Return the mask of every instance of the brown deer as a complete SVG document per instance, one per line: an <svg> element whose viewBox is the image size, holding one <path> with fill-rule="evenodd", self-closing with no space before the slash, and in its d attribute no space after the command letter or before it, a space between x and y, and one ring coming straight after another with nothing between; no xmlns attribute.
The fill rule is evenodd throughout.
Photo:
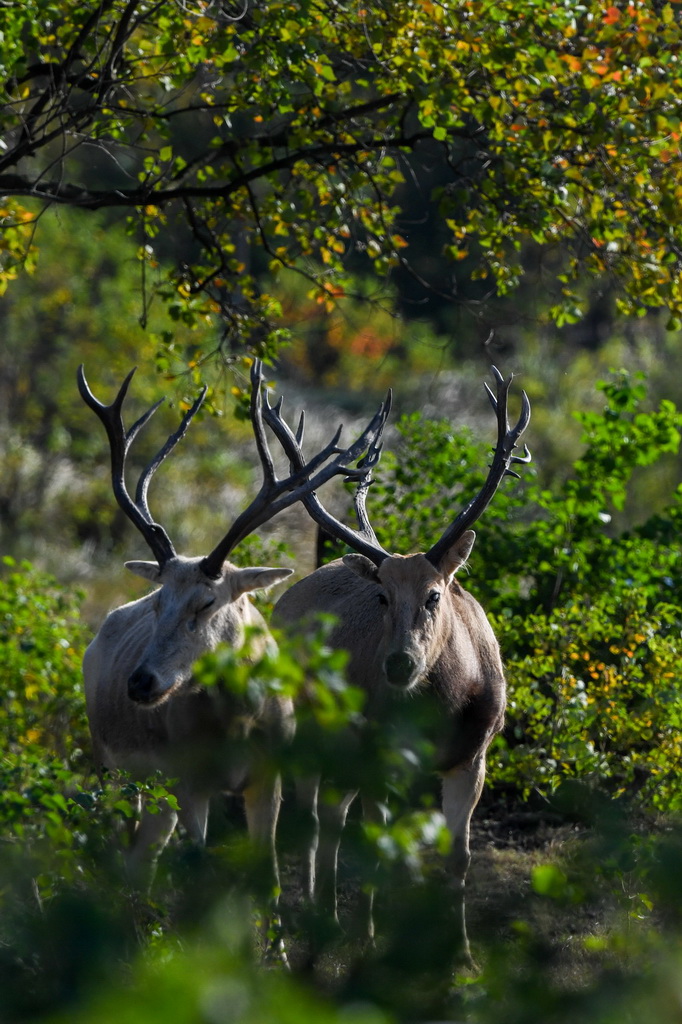
<svg viewBox="0 0 682 1024"><path fill-rule="evenodd" d="M522 456L512 454L530 420L530 404L524 391L519 421L510 429L506 404L512 376L505 381L495 366L496 395L485 385L498 421L498 438L486 484L426 553L406 555L391 554L379 544L366 514L365 501L379 447L371 449L354 499L359 530L351 529L330 514L313 491L301 499L317 526L355 552L324 565L286 591L275 606L272 623L290 631L305 625L312 613L329 613L337 618L330 643L349 652L348 680L366 692L365 717L376 723L386 719L389 703L412 698L407 710L431 705L436 769L442 777L442 808L451 838L450 869L456 895L456 917L463 955L469 957L464 910L464 883L470 860L469 837L471 816L482 792L487 747L503 724L507 688L497 640L481 606L459 583L454 575L465 565L476 536L470 528L486 508L505 474L515 475L510 464L531 461L527 447ZM336 918L336 882L338 847L347 812L357 792L349 792L332 806L319 798L319 778L301 786L308 800L312 836L306 858L305 885L309 898L316 896L316 873L320 899ZM303 468L301 428L295 437L275 409L266 408L265 417L288 456L292 469ZM365 818L380 820L383 813L374 793L361 793ZM373 930L370 897L367 926L371 937Z"/></svg>
<svg viewBox="0 0 682 1024"><path fill-rule="evenodd" d="M280 802L280 780L269 766L268 749L291 736L294 728L292 700L269 695L247 706L221 684L202 689L193 682L192 669L198 657L224 643L239 648L250 626L260 631L253 654L275 645L263 619L248 597L251 592L272 587L290 575L290 569L263 567L239 568L226 559L236 545L255 529L338 473L360 480L366 470L351 466L381 435L387 412L381 409L358 439L345 450L337 446L341 431L306 465L297 466L285 480L277 477L263 427L262 366L257 360L251 370L251 418L264 479L258 494L206 557L178 556L165 529L152 518L146 498L153 473L181 439L204 398L205 388L167 441L140 475L134 499L129 495L124 478L126 459L132 442L161 403L154 405L127 431L122 420L122 407L134 370L126 378L112 404L107 407L95 398L80 367L77 381L81 396L102 422L109 438L113 492L119 505L148 543L156 561L127 561L126 568L159 586L154 592L111 611L85 653L83 668L87 710L95 757L100 767L124 769L142 778L157 770L176 780L177 813L168 802L153 814L143 808L127 857L127 865L135 884L151 880L154 862L180 820L193 840L204 844L210 795L229 790L244 796L248 829L253 842L271 857L274 887L277 882L275 834Z"/></svg>

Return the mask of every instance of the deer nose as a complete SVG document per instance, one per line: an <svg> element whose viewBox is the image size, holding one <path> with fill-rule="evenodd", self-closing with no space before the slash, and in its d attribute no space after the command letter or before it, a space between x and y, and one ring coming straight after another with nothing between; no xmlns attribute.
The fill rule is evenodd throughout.
<svg viewBox="0 0 682 1024"><path fill-rule="evenodd" d="M405 687L412 681L417 667L417 663L413 657L407 652L395 652L388 655L385 662L385 670L388 681L391 685Z"/></svg>
<svg viewBox="0 0 682 1024"><path fill-rule="evenodd" d="M154 698L154 692L156 685L156 678L153 673L141 666L139 666L130 676L128 680L128 695L130 699L138 703L150 703Z"/></svg>

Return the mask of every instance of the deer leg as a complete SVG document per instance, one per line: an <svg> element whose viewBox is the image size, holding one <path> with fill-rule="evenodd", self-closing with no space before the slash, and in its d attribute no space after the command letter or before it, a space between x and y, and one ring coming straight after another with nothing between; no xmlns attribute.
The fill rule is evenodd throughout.
<svg viewBox="0 0 682 1024"><path fill-rule="evenodd" d="M303 862L303 886L305 895L309 901L313 901L315 896L316 878L316 861L319 839L318 797L320 781L319 776L295 780L297 806L300 811L302 820L302 841L305 851Z"/></svg>
<svg viewBox="0 0 682 1024"><path fill-rule="evenodd" d="M203 794L191 793L178 788L176 791L179 809L178 814L180 823L185 829L190 839L199 846L204 846L206 841L209 807L209 797Z"/></svg>
<svg viewBox="0 0 682 1024"><path fill-rule="evenodd" d="M337 886L338 851L349 808L357 795L357 791L348 792L340 801L331 802L324 799L318 800L318 814L320 825L320 837L317 861L318 865L317 900L322 910L327 913L338 923Z"/></svg>
<svg viewBox="0 0 682 1024"><path fill-rule="evenodd" d="M279 775L270 775L264 779L250 784L244 791L245 810L249 835L258 852L266 853L268 858L267 911L262 923L262 931L266 957L288 964L282 936L282 927L278 912L280 885L275 838L281 802L281 779Z"/></svg>
<svg viewBox="0 0 682 1024"><path fill-rule="evenodd" d="M481 795L485 774L485 752L481 751L470 764L452 769L443 776L442 806L447 825L452 838L452 844L449 856L449 864L455 896L461 952L464 960L470 960L470 949L466 930L464 893L466 876L470 861L470 850L469 845L471 817Z"/></svg>
<svg viewBox="0 0 682 1024"><path fill-rule="evenodd" d="M126 854L126 869L131 882L135 888L148 892L152 884L158 857L168 842L177 823L178 815L165 801L160 801L157 812L153 814L148 810L143 808L133 841Z"/></svg>
<svg viewBox="0 0 682 1024"><path fill-rule="evenodd" d="M364 935L370 943L374 942L375 934L373 914L374 899L376 890L375 879L371 878L369 886L362 886L360 904L361 922ZM373 799L363 796L362 801L363 816L364 822L368 824L377 823L383 825L386 821L386 809L382 804ZM378 866L375 863L374 875Z"/></svg>
<svg viewBox="0 0 682 1024"><path fill-rule="evenodd" d="M279 878L275 842L276 830L281 801L281 779L277 774L262 781L251 783L244 791L245 810L249 835L257 849L269 852L272 866L272 880L275 887L279 887Z"/></svg>

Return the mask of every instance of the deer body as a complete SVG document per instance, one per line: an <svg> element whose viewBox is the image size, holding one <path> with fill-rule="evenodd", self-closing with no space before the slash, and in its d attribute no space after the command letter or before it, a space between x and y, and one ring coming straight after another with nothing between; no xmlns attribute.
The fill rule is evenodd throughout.
<svg viewBox="0 0 682 1024"><path fill-rule="evenodd" d="M390 553L379 544L364 507L374 468L381 452L375 445L364 460L368 470L359 482L354 500L359 530L350 528L327 511L313 490L301 500L317 525L354 552L320 568L288 590L276 604L273 622L290 630L302 629L312 613L328 612L338 618L330 643L349 652L348 681L366 691L365 716L369 722L391 725L392 707L397 700L424 719L435 749L433 768L442 775L442 808L452 839L450 859L461 948L465 957L469 957L464 912L464 883L470 859L469 842L470 820L484 784L486 748L503 723L507 689L497 641L481 606L455 579L456 572L466 563L476 537L470 527L487 507L504 475L513 473L510 464L529 461L527 448L522 456L512 454L530 419L530 405L524 392L520 419L512 429L507 420L507 397L512 378L505 381L494 366L497 394L485 385L497 419L498 437L489 473L483 487L426 553L405 556ZM305 865L307 895L314 898L317 888L328 908L336 917L336 866L341 833L354 791L332 805L318 799L320 779L307 781L299 788L311 814L311 837ZM302 467L301 434L297 436L271 416L268 420L294 467ZM376 820L383 815L373 780L363 795L364 817ZM370 897L367 923L370 936L373 932Z"/></svg>
<svg viewBox="0 0 682 1024"><path fill-rule="evenodd" d="M453 884L461 902L462 945L467 948L462 892L470 858L469 843L470 818L481 793L485 771L485 754L490 741L503 725L506 697L505 679L497 642L481 605L453 578L473 544L473 532L469 530L450 552L446 564L437 570L422 554L388 556L377 568L362 555L350 555L325 565L291 587L277 602L272 623L289 630L303 627L310 611L330 613L339 619L330 636L332 646L349 651L348 681L366 692L365 715L368 722L391 724L396 701L406 705L400 710L409 717L413 709L434 748L433 769L442 775L443 811L452 839L450 862ZM306 859L306 887L311 898L317 888L334 916L338 847L345 817L356 793L350 793L333 808L316 806L318 779L301 790L315 822ZM365 815L371 819L380 814L376 801L362 792ZM317 820L328 834L317 837ZM370 905L367 929L373 932Z"/></svg>

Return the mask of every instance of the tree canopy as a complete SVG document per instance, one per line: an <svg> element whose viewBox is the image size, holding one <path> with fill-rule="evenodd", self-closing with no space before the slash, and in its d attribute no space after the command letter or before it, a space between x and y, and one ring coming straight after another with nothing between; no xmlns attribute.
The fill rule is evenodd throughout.
<svg viewBox="0 0 682 1024"><path fill-rule="evenodd" d="M0 62L4 100L0 117L0 287L35 262L40 212L50 205L124 211L139 242L143 288L160 290L176 319L219 318L223 340L266 352L277 347L277 306L268 283L272 273L289 269L307 278L314 298L330 307L352 292L358 273L373 276L380 290L397 266L416 274L410 252L411 197L437 166L437 186L428 200L437 205L446 275L437 286L451 298L505 294L519 282L528 245L559 249L558 290L548 313L560 324L581 317L580 282L585 272L616 284L622 312L642 314L652 307L667 307L673 326L682 316L682 257L680 127L682 29L679 2L586 3L500 0L381 0L365 5L336 0L193 0L89 0L23 0L3 5ZM170 250L183 253L164 280L155 270Z"/></svg>

